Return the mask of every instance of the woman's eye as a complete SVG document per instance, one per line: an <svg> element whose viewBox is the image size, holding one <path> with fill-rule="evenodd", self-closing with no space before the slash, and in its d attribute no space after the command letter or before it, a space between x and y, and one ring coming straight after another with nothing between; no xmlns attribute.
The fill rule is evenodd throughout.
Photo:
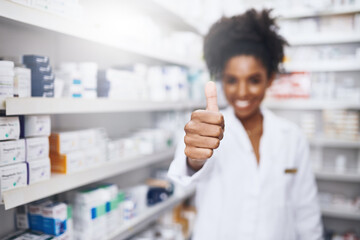
<svg viewBox="0 0 360 240"><path fill-rule="evenodd" d="M226 84L235 84L236 83L236 79L234 78L226 78L224 79Z"/></svg>
<svg viewBox="0 0 360 240"><path fill-rule="evenodd" d="M260 79L256 78L250 78L250 82L253 84L259 84L260 83Z"/></svg>

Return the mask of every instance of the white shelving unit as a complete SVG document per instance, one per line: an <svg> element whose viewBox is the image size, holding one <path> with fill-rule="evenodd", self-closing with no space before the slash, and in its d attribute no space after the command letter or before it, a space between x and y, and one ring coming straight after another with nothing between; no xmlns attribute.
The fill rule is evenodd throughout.
<svg viewBox="0 0 360 240"><path fill-rule="evenodd" d="M145 57L156 60L168 63L190 67L203 68L205 64L200 61L192 61L185 58L180 60L179 57L161 53L152 49L143 47L129 41L121 41L110 36L105 36L100 33L96 26L92 26L84 22L59 16L43 11L31 8L8 1L0 1L0 17L13 20L24 24L49 30L55 32L68 35L100 44L111 47L115 50L128 52Z"/></svg>
<svg viewBox="0 0 360 240"><path fill-rule="evenodd" d="M306 99L271 99L269 98L264 101L263 105L271 109L298 110L311 110L334 109L345 109L360 110L360 103L352 102L329 101L318 100Z"/></svg>
<svg viewBox="0 0 360 240"><path fill-rule="evenodd" d="M309 17L328 16L343 15L347 14L351 14L360 12L360 6L354 6L338 7L336 8L324 10L317 10L319 11L314 10L306 9L290 11L276 13L276 15L280 16L280 19L290 19L305 18Z"/></svg>
<svg viewBox="0 0 360 240"><path fill-rule="evenodd" d="M328 206L322 206L321 208L323 216L328 217L343 219L352 220L360 220L360 211L353 211L341 209L338 209L334 207Z"/></svg>
<svg viewBox="0 0 360 240"><path fill-rule="evenodd" d="M174 153L174 149L170 149L170 150L147 156L142 156L123 159L120 162L108 163L98 167L80 172L71 174L56 174L52 173L51 178L48 180L24 187L8 191L2 193L3 202L5 206L5 209L9 209L37 200L63 192L98 181L114 176L137 169L159 162L172 159Z"/></svg>
<svg viewBox="0 0 360 240"><path fill-rule="evenodd" d="M40 114L60 114L83 113L92 113L115 112L129 112L152 111L162 111L177 110L201 108L205 107L205 103L197 103L188 101L182 102L162 102L140 101L129 101L115 100L103 98L93 99L83 99L61 98L34 98L10 98L6 99L6 115L17 115Z"/></svg>
<svg viewBox="0 0 360 240"><path fill-rule="evenodd" d="M315 175L317 179L322 180L338 181L345 182L360 182L360 173L339 173L327 171L315 171Z"/></svg>
<svg viewBox="0 0 360 240"><path fill-rule="evenodd" d="M351 43L360 42L360 35L358 32L357 34L351 33L353 34L346 33L340 34L342 33L338 33L334 34L309 34L305 36L290 36L286 38L291 46L304 45L308 45L329 44L336 44Z"/></svg>
<svg viewBox="0 0 360 240"><path fill-rule="evenodd" d="M171 197L167 200L154 206L150 207L144 212L138 216L122 225L118 230L110 235L108 239L125 239L136 233L140 231L150 223L157 219L159 217L165 212L178 204L185 199L192 196L195 192L195 188L189 188L189 189L182 190L178 193L175 192L174 196Z"/></svg>
<svg viewBox="0 0 360 240"><path fill-rule="evenodd" d="M314 145L315 146L329 147L344 148L360 149L360 141L351 141L341 140L331 139L327 139L323 137L319 137L319 138L310 139L310 144Z"/></svg>
<svg viewBox="0 0 360 240"><path fill-rule="evenodd" d="M289 62L284 64L284 67L287 72L304 72L302 71L309 72L331 72L352 71L360 71L360 59L350 59L348 60L326 60L318 61L296 62Z"/></svg>

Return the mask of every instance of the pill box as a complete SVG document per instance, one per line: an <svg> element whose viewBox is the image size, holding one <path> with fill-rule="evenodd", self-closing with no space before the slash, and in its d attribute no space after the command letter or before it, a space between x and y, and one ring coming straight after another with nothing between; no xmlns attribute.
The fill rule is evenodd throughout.
<svg viewBox="0 0 360 240"><path fill-rule="evenodd" d="M21 127L22 137L33 137L46 136L50 136L51 130L51 120L49 115L26 115L28 116L21 117Z"/></svg>
<svg viewBox="0 0 360 240"><path fill-rule="evenodd" d="M49 140L50 140L50 151L56 153L60 154L64 154L70 152L75 151L80 149L80 142L79 135L77 131L72 131L74 132L55 132L51 133Z"/></svg>
<svg viewBox="0 0 360 240"><path fill-rule="evenodd" d="M0 142L0 166L24 162L26 158L25 149L25 142L24 138L19 140L13 140Z"/></svg>
<svg viewBox="0 0 360 240"><path fill-rule="evenodd" d="M30 64L40 66L48 66L50 63L49 58L45 56L31 55L24 55L23 58L23 63L26 64Z"/></svg>
<svg viewBox="0 0 360 240"><path fill-rule="evenodd" d="M20 122L18 117L0 117L0 140L6 140L19 139L20 135Z"/></svg>
<svg viewBox="0 0 360 240"><path fill-rule="evenodd" d="M28 138L25 140L26 144L26 161L29 162L33 161L34 160L42 159L48 157L49 157L49 138L47 137L36 137L34 138Z"/></svg>
<svg viewBox="0 0 360 240"><path fill-rule="evenodd" d="M51 171L57 173L67 174L80 171L84 169L86 165L85 164L85 156L84 152L80 151L74 151L74 152L63 154L50 153L51 165Z"/></svg>
<svg viewBox="0 0 360 240"><path fill-rule="evenodd" d="M43 225L42 208L47 205L53 202L47 199L44 200L40 200L29 204L28 207L29 217L29 221L30 229L34 231L43 231Z"/></svg>
<svg viewBox="0 0 360 240"><path fill-rule="evenodd" d="M67 228L67 205L64 203L52 203L47 205L42 208L43 226L43 231L44 233L53 235L57 236L65 232Z"/></svg>
<svg viewBox="0 0 360 240"><path fill-rule="evenodd" d="M50 175L51 169L50 164L50 160L49 158L46 158L38 160L35 161L27 162L28 172L28 183L29 185L34 183L50 179Z"/></svg>
<svg viewBox="0 0 360 240"><path fill-rule="evenodd" d="M16 164L10 165L0 167L0 178L1 192L2 192L25 186L27 185L27 170L26 163L20 163Z"/></svg>

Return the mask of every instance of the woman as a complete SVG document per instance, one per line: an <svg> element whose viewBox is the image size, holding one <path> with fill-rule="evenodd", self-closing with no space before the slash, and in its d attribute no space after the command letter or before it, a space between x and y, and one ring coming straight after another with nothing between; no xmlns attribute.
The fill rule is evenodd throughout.
<svg viewBox="0 0 360 240"><path fill-rule="evenodd" d="M251 9L244 14L230 18L223 18L212 26L204 42L205 60L212 75L221 78L224 90L229 106L223 113L219 113L216 101L216 90L213 83L208 83L205 90L207 98L207 109L193 112L190 120L186 125L184 143L179 144L175 158L171 165L168 173L171 178L183 184L197 183L196 203L198 211L198 217L194 233L194 240L250 239L255 240L310 240L322 238L322 227L317 198L317 191L309 160L309 151L306 139L297 126L290 122L277 116L260 106L266 91L274 79L284 55L283 47L287 43L276 31L275 20L269 16L270 11L266 10L259 12Z"/></svg>

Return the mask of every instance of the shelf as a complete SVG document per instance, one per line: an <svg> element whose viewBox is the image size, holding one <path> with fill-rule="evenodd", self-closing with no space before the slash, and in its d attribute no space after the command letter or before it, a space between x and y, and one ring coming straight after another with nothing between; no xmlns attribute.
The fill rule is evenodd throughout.
<svg viewBox="0 0 360 240"><path fill-rule="evenodd" d="M68 35L89 41L112 47L117 50L127 52L166 63L190 67L203 68L205 64L200 61L191 61L187 59L179 59L179 57L168 54L160 53L159 51L141 46L137 43L129 41L122 41L112 36L108 36L101 32L99 32L98 26L92 26L86 22L55 15L48 12L35 9L24 6L8 1L0 1L0 17L13 20L21 23L27 25L45 29L55 32Z"/></svg>
<svg viewBox="0 0 360 240"><path fill-rule="evenodd" d="M344 140L328 139L324 137L321 137L312 139L309 140L310 144L311 144L315 146L331 147L348 148L360 148L360 141L350 141Z"/></svg>
<svg viewBox="0 0 360 240"><path fill-rule="evenodd" d="M360 12L360 6L347 6L345 7L338 7L331 9L324 10L318 11L308 9L304 9L296 11L289 11L281 13L277 13L278 16L280 16L279 19L289 19L304 18L309 17L328 16L341 15L350 14L354 14Z"/></svg>
<svg viewBox="0 0 360 240"><path fill-rule="evenodd" d="M360 173L338 173L327 171L316 171L314 172L317 179L322 180L338 181L345 182L360 182Z"/></svg>
<svg viewBox="0 0 360 240"><path fill-rule="evenodd" d="M338 218L352 220L360 220L360 211L353 211L341 209L335 208L337 207L325 206L327 207L323 206L321 207L322 213L322 215L326 217Z"/></svg>
<svg viewBox="0 0 360 240"><path fill-rule="evenodd" d="M117 231L110 235L108 239L125 239L139 232L144 229L147 225L156 220L164 213L194 194L195 190L192 188L184 190L182 188L180 193L175 192L174 196L171 197L167 200L154 206L150 207L143 213L133 219L130 220L119 227Z"/></svg>
<svg viewBox="0 0 360 240"><path fill-rule="evenodd" d="M121 162L109 163L99 166L95 168L76 173L66 175L62 174L56 174L52 173L51 178L48 180L24 187L7 191L2 193L3 202L5 205L5 209L9 209L37 200L76 188L114 176L137 169L159 162L166 160L169 160L173 157L174 149L173 149L151 155L124 159Z"/></svg>
<svg viewBox="0 0 360 240"><path fill-rule="evenodd" d="M264 101L263 105L268 108L272 109L281 110L313 110L334 109L345 109L360 110L360 103L335 101L316 100L308 99L269 99L269 98Z"/></svg>
<svg viewBox="0 0 360 240"><path fill-rule="evenodd" d="M10 98L6 99L6 115L18 115L41 114L63 114L86 113L120 112L152 111L186 110L187 109L205 108L205 103L197 103L188 101L182 102L162 102L140 101L129 101L115 100L103 98L93 99L83 99L61 98Z"/></svg>
<svg viewBox="0 0 360 240"><path fill-rule="evenodd" d="M287 72L325 72L346 71L360 71L360 60L358 59L350 59L348 60L328 60L316 61L298 62L286 63L285 62L284 67Z"/></svg>
<svg viewBox="0 0 360 240"><path fill-rule="evenodd" d="M309 45L330 44L334 44L353 43L360 42L360 33L354 33L350 34L348 33L340 34L342 33L330 34L316 34L310 33L303 36L290 36L286 38L290 44L291 46L302 45Z"/></svg>

